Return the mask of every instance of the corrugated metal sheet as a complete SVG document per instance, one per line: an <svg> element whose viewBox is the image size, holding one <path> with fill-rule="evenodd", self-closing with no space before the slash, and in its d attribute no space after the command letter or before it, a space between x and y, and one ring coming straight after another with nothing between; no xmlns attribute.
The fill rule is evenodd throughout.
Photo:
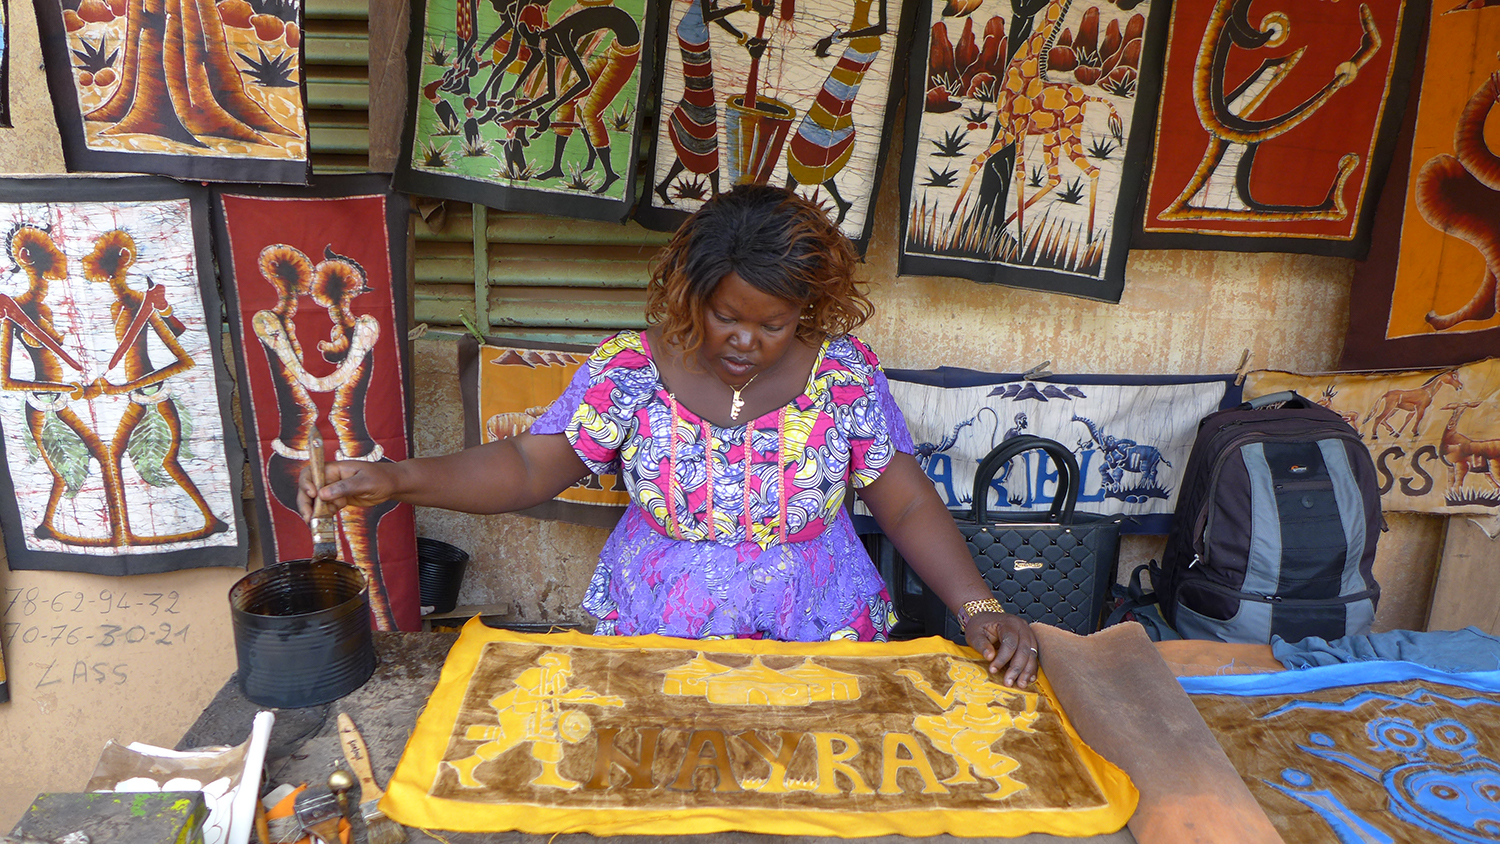
<svg viewBox="0 0 1500 844"><path fill-rule="evenodd" d="M651 259L670 235L646 230L633 223L622 225L501 212L480 207L484 243L476 238L474 208L450 202L441 227L435 230L420 220L416 223L416 269L415 320L435 326L461 326L465 320L487 326L491 334L567 342L594 342L619 329L644 327L644 300ZM476 255L483 262L484 273L476 273ZM484 285L484 296L475 296L479 284Z"/></svg>
<svg viewBox="0 0 1500 844"><path fill-rule="evenodd" d="M463 329L466 320L495 334L565 342L595 342L617 329L644 327L644 293L651 257L670 235L645 230L634 223L622 225L509 213L449 202L437 231L415 216L415 305L412 320L438 328ZM368 4L362 0L307 0L305 11L305 49L310 138L315 173L367 171L369 158L369 55Z"/></svg>
<svg viewBox="0 0 1500 844"><path fill-rule="evenodd" d="M307 0L304 13L304 55L307 86L309 139L314 170L322 173L363 172L368 169L369 140L368 3L348 0Z"/></svg>

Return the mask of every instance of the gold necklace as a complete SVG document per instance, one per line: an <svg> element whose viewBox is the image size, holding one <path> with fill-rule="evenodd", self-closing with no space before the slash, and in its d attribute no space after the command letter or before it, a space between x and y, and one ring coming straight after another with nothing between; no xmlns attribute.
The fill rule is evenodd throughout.
<svg viewBox="0 0 1500 844"><path fill-rule="evenodd" d="M737 388L731 387L733 393L731 401L731 408L730 418L732 422L736 420L743 406L743 401L741 397L741 393L750 386L760 373L757 372L741 386Z"/></svg>

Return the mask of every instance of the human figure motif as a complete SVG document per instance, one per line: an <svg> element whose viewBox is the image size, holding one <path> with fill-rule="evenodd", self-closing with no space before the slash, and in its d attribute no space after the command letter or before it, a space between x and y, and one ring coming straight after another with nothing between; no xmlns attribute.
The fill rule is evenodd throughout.
<svg viewBox="0 0 1500 844"><path fill-rule="evenodd" d="M369 314L355 316L352 307L354 298L371 291L364 268L352 259L334 252L331 247L325 247L325 259L314 268L310 292L314 301L326 309L332 324L330 338L317 344L323 359L337 368L331 375L319 378L303 370L303 385L315 392L333 392L333 401L328 414L337 440L337 459L342 461L391 462L369 433L366 417L366 400L373 371L372 351L381 334L378 321ZM351 553L353 563L363 570L371 585L372 612L394 629L394 618L378 564L378 529L381 518L397 506L397 502L387 502L372 508L349 508L336 516Z"/></svg>
<svg viewBox="0 0 1500 844"><path fill-rule="evenodd" d="M50 230L27 224L14 226L6 239L7 255L16 269L26 273L30 283L26 292L16 297L0 296L0 388L25 392L25 415L28 428L54 481L41 520L32 533L38 538L54 540L73 545L101 547L111 545L110 537L82 537L64 533L55 527L54 520L61 499L87 471L88 457L103 466L108 464L106 445L69 405L71 401L93 397L80 382L83 367L62 348L63 338L53 325L51 311L47 304L49 282L67 279L67 258L51 237ZM81 468L68 465L67 455L50 444L55 435L43 436L49 419L56 419L82 443L87 455ZM13 376L15 345L18 339L31 364L32 376L28 380ZM64 370L65 366L77 373L71 381ZM114 502L112 493L106 501Z"/></svg>
<svg viewBox="0 0 1500 844"><path fill-rule="evenodd" d="M669 117L668 132L674 152L673 161L666 176L654 189L664 205L674 205L666 191L684 170L709 179L712 195L719 194L719 147L718 122L709 23L716 24L757 55L766 47L765 39L752 39L727 20L728 14L745 9L744 5L715 6L712 0L687 0L687 6L676 30L682 64L683 94Z"/></svg>
<svg viewBox="0 0 1500 844"><path fill-rule="evenodd" d="M917 715L913 721L915 727L932 741L935 747L950 755L957 765L957 772L942 782L949 785L978 783L975 773L993 780L999 788L984 795L988 799L1001 800L1028 787L1009 776L1020 766L1016 760L993 749L992 745L1011 729L1033 732L1032 725L1037 718L1038 695L1009 689L989 679L981 664L951 659L948 677L954 682L946 693L939 694L930 682L913 669L900 669L895 673L907 679L945 712L941 715ZM1012 715L1005 705L1019 695L1026 708L1021 714Z"/></svg>
<svg viewBox="0 0 1500 844"><path fill-rule="evenodd" d="M520 744L531 743L531 756L541 764L542 770L530 783L534 785L569 789L578 787L579 783L562 776L559 771L564 742L575 745L593 729L591 719L582 711L562 708L563 703L586 704L605 707L621 707L625 703L622 697L600 695L587 688L567 688L573 673L570 656L550 652L540 657L537 665L522 672L514 681L516 687L491 699L488 704L496 711L497 725L470 725L463 736L470 740L486 740L469 756L455 761L445 760L458 774L460 784L471 789L484 785L473 776L479 764L495 759Z"/></svg>
<svg viewBox="0 0 1500 844"><path fill-rule="evenodd" d="M612 5L611 0L582 0L550 26L534 37L529 58L518 73L518 86L540 67L545 67L546 90L523 104L516 102L508 119L519 122L521 132L528 125L537 126L533 138L550 127L556 136L553 166L536 178L555 178L563 175L561 162L573 128L583 127L589 158L582 171L586 172L601 163L606 178L594 192L603 194L621 177L612 167L610 138L603 114L629 80L639 60L641 44L639 27L627 12ZM593 55L608 37L614 36L600 57ZM536 118L525 117L536 111Z"/></svg>
<svg viewBox="0 0 1500 844"><path fill-rule="evenodd" d="M325 248L325 260L315 267L302 251L281 243L263 248L258 264L262 274L278 292L278 303L273 309L258 311L251 319L253 329L266 351L281 418L265 471L267 487L276 500L296 511L296 480L309 457L308 441L320 413L311 393L333 393L330 415L340 460L380 461L384 450L369 437L363 405L370 378L370 352L379 336L379 324L369 315L355 317L350 309L353 298L368 290L363 269L356 263ZM380 629L394 629L395 624L386 588L377 568L378 552L375 534L380 518L395 505L383 505L365 512L340 513L338 519L353 559L370 583L371 610ZM310 295L328 311L332 326L329 339L317 343L324 361L336 365L332 374L314 377L308 370L295 325L299 296Z"/></svg>
<svg viewBox="0 0 1500 844"><path fill-rule="evenodd" d="M131 289L126 279L138 253L135 241L126 231L116 229L100 235L90 253L81 260L84 277L96 284L107 284L115 298L110 307L118 347L110 361L109 372L121 365L126 381L115 385L102 375L97 384L102 395L127 396L130 401L118 424L108 450L109 460L101 462L107 492L111 495L111 542L117 545L153 545L196 540L229 530L229 525L212 512L210 505L178 461L183 442L183 421L168 380L197 365L178 339L187 329L174 315L166 299L166 288L147 277L147 292ZM160 467L201 512L202 527L172 534L140 536L131 529L123 475L123 462L133 438L150 430L141 427L153 409L166 426L168 438ZM159 368L152 362L148 346L148 327L174 359ZM146 483L153 483L155 467L136 466Z"/></svg>
<svg viewBox="0 0 1500 844"><path fill-rule="evenodd" d="M788 187L794 189L800 184L823 185L838 208L834 225L841 225L852 204L840 195L835 179L847 164L852 154L856 135L852 112L859 87L865 74L878 56L882 45L881 37L887 32L887 0L879 0L878 21L869 23L869 13L874 0L855 0L848 32L837 29L815 43L814 52L820 58L826 57L831 46L838 41L846 42L845 49L789 143L787 157Z"/></svg>

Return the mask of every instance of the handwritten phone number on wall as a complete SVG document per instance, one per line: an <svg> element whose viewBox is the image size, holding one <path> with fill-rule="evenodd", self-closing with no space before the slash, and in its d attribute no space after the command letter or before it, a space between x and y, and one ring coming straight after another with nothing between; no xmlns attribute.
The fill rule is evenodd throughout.
<svg viewBox="0 0 1500 844"><path fill-rule="evenodd" d="M145 592L133 599L128 592L115 592L106 588L95 594L74 590L45 595L39 587L25 588L5 588L4 617L14 618L17 612L22 617L30 617L40 612L50 612L54 614L95 613L102 615L118 612L123 613L130 611L143 612L149 608L149 614L155 617L158 613L178 614L179 593L175 590L163 593Z"/></svg>
<svg viewBox="0 0 1500 844"><path fill-rule="evenodd" d="M47 647L72 646L91 644L96 647L108 647L146 643L161 645L173 645L186 640L191 625L176 627L169 623L162 623L149 628L144 625L125 626L110 624L83 626L56 625L46 626L29 626L8 621L4 626L5 645L12 646L17 641L27 645L40 644ZM96 632L85 634L85 629Z"/></svg>

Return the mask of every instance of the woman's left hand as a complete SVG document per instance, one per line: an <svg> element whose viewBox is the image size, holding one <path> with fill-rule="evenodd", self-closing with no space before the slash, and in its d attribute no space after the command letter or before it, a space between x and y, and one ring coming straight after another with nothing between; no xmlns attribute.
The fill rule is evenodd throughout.
<svg viewBox="0 0 1500 844"><path fill-rule="evenodd" d="M1027 686L1035 681L1039 664L1039 654L1037 640L1028 623L1021 616L1005 613L982 612L969 619L965 632L968 644L988 661L990 673L997 674L1004 670L1002 681L1006 686Z"/></svg>

